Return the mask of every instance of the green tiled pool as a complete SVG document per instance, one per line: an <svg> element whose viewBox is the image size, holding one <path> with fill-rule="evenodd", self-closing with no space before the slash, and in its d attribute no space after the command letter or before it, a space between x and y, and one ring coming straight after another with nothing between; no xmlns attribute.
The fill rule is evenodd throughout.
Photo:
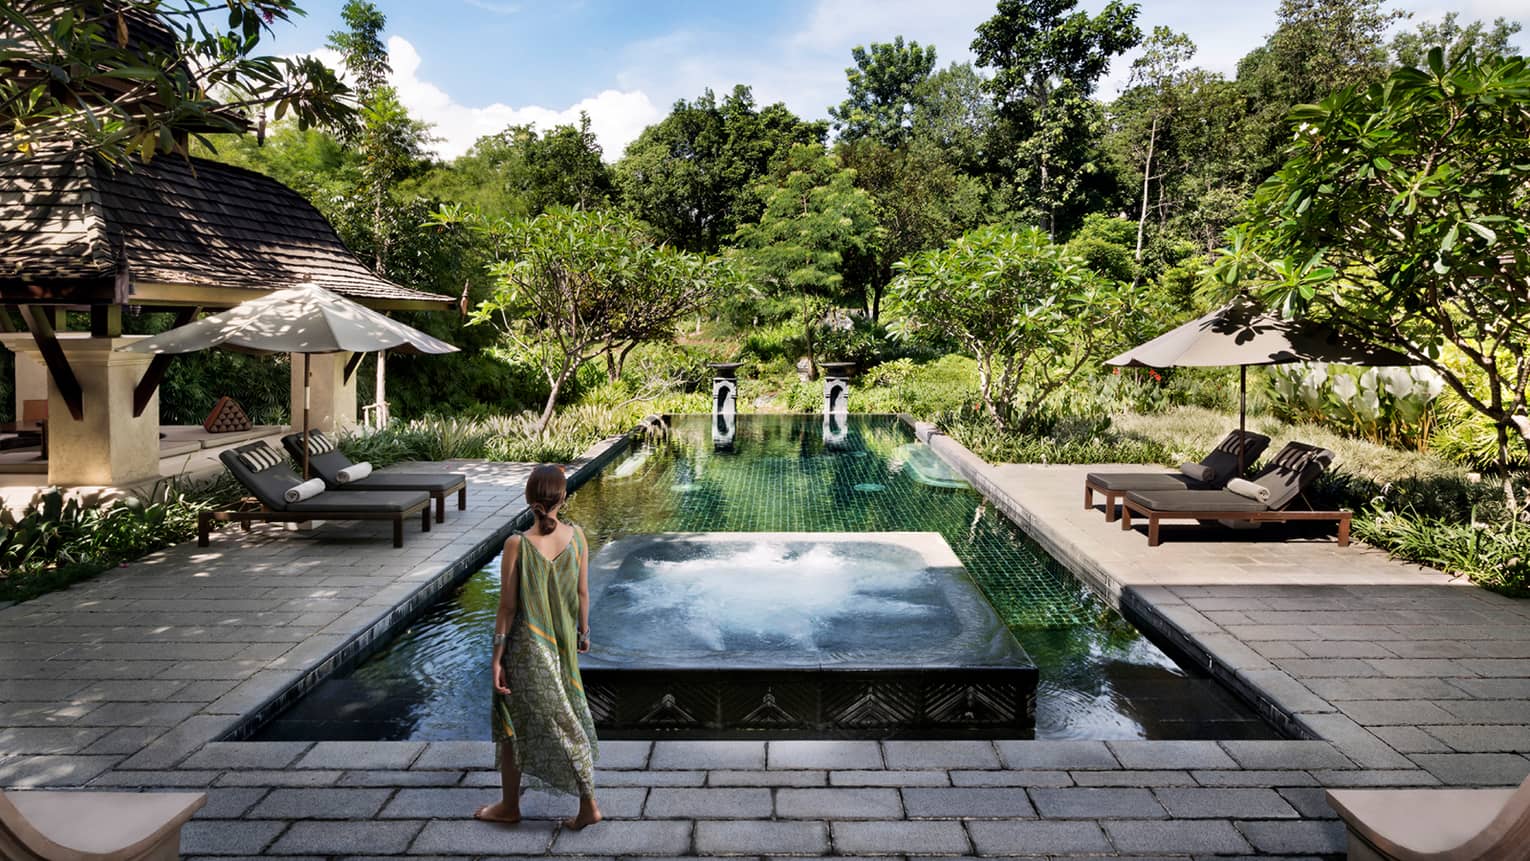
<svg viewBox="0 0 1530 861"><path fill-rule="evenodd" d="M1275 738L1266 724L1216 682L1182 667L1132 627L972 490L931 485L905 463L913 433L894 416L854 416L827 435L821 416L742 415L728 450L714 450L708 416L673 416L667 435L636 443L572 496L566 517L585 526L594 550L618 538L649 533L764 532L937 532L942 536L1039 670L1034 736L1040 738ZM364 664L330 679L262 730L260 738L487 739L489 641L498 587L497 560L426 614L396 641Z"/></svg>

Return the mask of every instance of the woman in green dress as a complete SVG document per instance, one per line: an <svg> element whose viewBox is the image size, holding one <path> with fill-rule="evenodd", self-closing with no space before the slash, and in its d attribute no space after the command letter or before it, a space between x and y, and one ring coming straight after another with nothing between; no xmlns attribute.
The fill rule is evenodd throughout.
<svg viewBox="0 0 1530 861"><path fill-rule="evenodd" d="M492 720L497 765L502 777L502 800L478 809L476 819L514 824L520 820L520 786L523 773L533 784L580 797L578 814L562 824L576 830L602 820L594 796L593 769L598 746L580 675L577 655L589 650L588 546L582 528L559 521L557 515L566 497L566 480L561 467L543 464L533 470L526 485L526 499L537 519L534 528L506 540L502 558L501 597L495 625L493 659L494 702Z"/></svg>

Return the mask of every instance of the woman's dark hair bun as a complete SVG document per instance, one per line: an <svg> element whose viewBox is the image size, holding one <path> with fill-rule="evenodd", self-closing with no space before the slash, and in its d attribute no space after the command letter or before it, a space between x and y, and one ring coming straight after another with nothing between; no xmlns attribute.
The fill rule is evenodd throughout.
<svg viewBox="0 0 1530 861"><path fill-rule="evenodd" d="M551 464L543 464L534 468L527 480L525 497L536 519L539 534L550 534L557 528L558 520L551 512L565 500L567 491L567 481L562 467Z"/></svg>

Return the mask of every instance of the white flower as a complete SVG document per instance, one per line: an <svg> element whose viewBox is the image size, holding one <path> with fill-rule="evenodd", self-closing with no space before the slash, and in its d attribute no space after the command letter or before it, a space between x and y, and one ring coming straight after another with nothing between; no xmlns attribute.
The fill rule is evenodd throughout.
<svg viewBox="0 0 1530 861"><path fill-rule="evenodd" d="M1427 366L1415 366L1412 370L1412 375L1415 382L1414 394L1423 398L1426 402L1436 399L1443 391L1445 384L1443 376Z"/></svg>
<svg viewBox="0 0 1530 861"><path fill-rule="evenodd" d="M1347 404L1358 394L1358 385L1354 376L1347 374L1341 374L1334 377L1332 385L1332 393L1340 403Z"/></svg>
<svg viewBox="0 0 1530 861"><path fill-rule="evenodd" d="M1379 376L1383 388L1390 397L1400 400L1406 398L1412 393L1414 386L1414 380L1408 368L1402 367L1388 367L1380 371Z"/></svg>
<svg viewBox="0 0 1530 861"><path fill-rule="evenodd" d="M1355 411L1362 419L1373 422L1379 418L1380 412L1380 403L1377 390L1372 387L1362 389L1354 404Z"/></svg>

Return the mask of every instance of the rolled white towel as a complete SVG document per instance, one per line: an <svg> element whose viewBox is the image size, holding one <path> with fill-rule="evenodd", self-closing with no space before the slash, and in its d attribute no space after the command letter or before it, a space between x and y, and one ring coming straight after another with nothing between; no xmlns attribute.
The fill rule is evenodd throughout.
<svg viewBox="0 0 1530 861"><path fill-rule="evenodd" d="M371 474L373 469L369 462L360 462L341 469L336 474L337 479L340 484L350 483L365 478Z"/></svg>
<svg viewBox="0 0 1530 861"><path fill-rule="evenodd" d="M1190 462L1180 464L1180 471L1185 475L1199 482L1205 483L1210 481L1215 475L1215 471L1210 467L1200 463Z"/></svg>
<svg viewBox="0 0 1530 861"><path fill-rule="evenodd" d="M1232 478L1226 485L1227 490L1263 504L1268 504L1270 497L1270 489L1253 482L1239 478Z"/></svg>
<svg viewBox="0 0 1530 861"><path fill-rule="evenodd" d="M323 492L326 486L322 479L313 478L288 488L284 494L285 501L290 504L300 502L314 497Z"/></svg>

